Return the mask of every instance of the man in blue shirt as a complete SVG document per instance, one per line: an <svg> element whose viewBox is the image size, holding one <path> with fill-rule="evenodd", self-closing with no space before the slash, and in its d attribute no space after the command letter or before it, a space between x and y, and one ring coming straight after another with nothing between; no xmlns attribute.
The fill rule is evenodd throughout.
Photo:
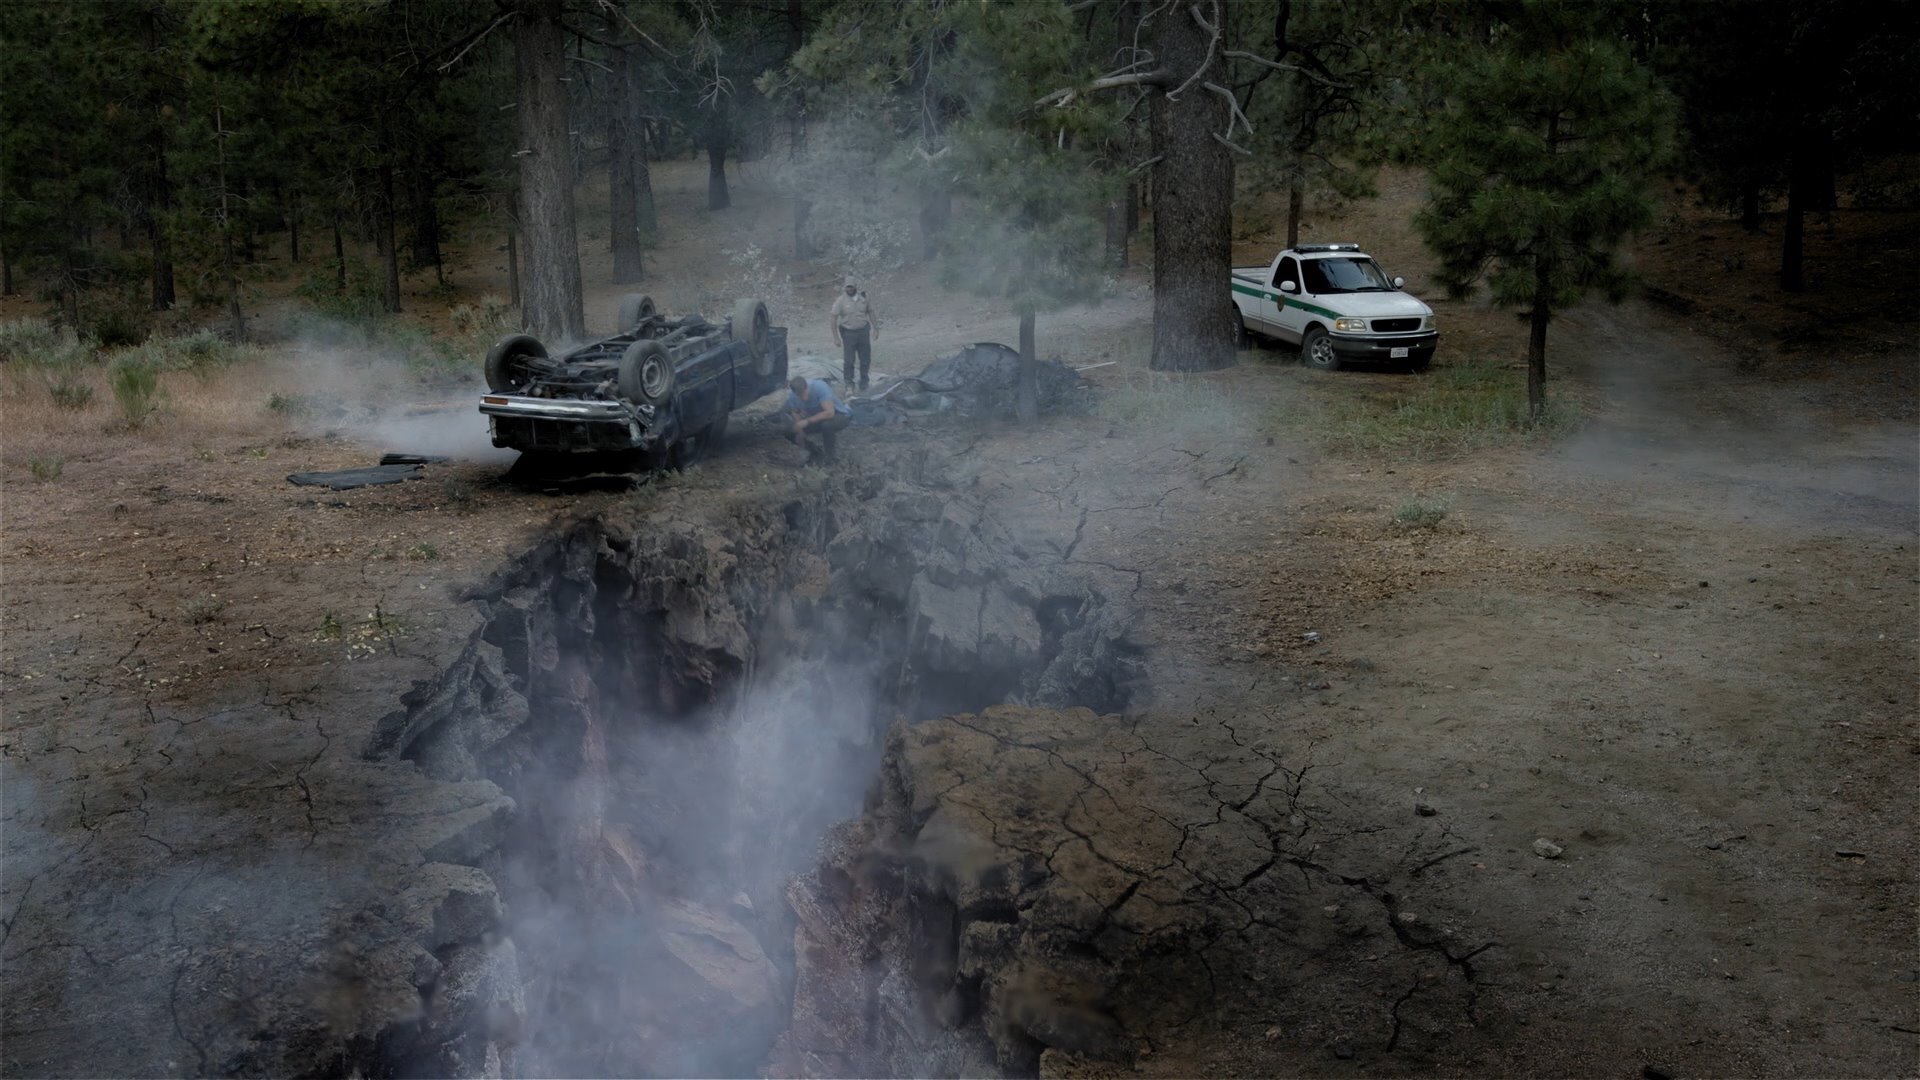
<svg viewBox="0 0 1920 1080"><path fill-rule="evenodd" d="M837 397L825 381L797 376L790 380L785 410L792 419L793 427L787 439L806 449L809 464L822 457L829 464L836 460L836 434L851 423L851 411ZM808 434L818 434L823 449L817 448L808 442Z"/></svg>

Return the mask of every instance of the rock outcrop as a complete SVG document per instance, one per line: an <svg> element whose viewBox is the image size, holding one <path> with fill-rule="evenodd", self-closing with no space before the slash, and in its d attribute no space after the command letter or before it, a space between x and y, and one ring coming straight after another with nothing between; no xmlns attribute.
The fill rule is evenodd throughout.
<svg viewBox="0 0 1920 1080"><path fill-rule="evenodd" d="M1456 938L1438 910L1412 917L1388 884L1395 875L1414 881L1400 852L1375 847L1369 825L1335 809L1337 796L1307 783L1308 761L1260 739L1257 719L1154 725L1089 711L1002 707L892 729L880 779L866 815L831 832L817 868L795 880L788 893L796 917L794 1019L771 1061L774 1075L1025 1075L1087 1063L1243 1074L1267 1071L1279 1053L1345 1043L1406 1048L1417 1039L1436 1045L1471 1020L1475 948Z"/></svg>
<svg viewBox="0 0 1920 1080"><path fill-rule="evenodd" d="M692 514L672 501L643 516L588 520L553 536L477 596L485 617L467 650L378 727L371 755L408 759L438 781L497 783L517 807L498 845L461 858L500 889L503 948L457 955L467 1006L438 1008L455 970L427 980L419 1038L461 1069L499 1070L489 1038L498 1013L525 1014L524 1040L503 1067L536 1073L739 1073L757 1070L788 1021L792 926L783 891L788 876L809 866L820 834L858 811L881 757L881 732L898 715L917 717L1015 699L1062 704L1079 698L1124 706L1137 660L1124 617L1068 567L1021 550L980 506L938 486L846 474L786 501L758 500ZM517 964L524 997L477 1004Z"/></svg>

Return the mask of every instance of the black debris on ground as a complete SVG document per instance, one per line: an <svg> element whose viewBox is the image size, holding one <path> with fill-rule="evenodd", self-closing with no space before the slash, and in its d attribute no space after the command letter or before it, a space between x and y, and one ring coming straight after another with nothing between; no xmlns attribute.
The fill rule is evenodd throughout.
<svg viewBox="0 0 1920 1080"><path fill-rule="evenodd" d="M288 476L289 483L304 486L321 486L335 491L397 483L421 478L423 474L419 464L387 464L376 466L342 470L295 473Z"/></svg>
<svg viewBox="0 0 1920 1080"><path fill-rule="evenodd" d="M855 423L863 423L861 404L869 404L872 417L864 423L886 423L879 410L909 416L950 413L967 418L1010 418L1015 415L1020 359L1018 351L1002 344L986 342L969 345L928 365L919 375L902 378L878 394L854 403ZM1076 371L1057 359L1035 361L1036 402L1041 413L1084 412L1092 406L1091 388Z"/></svg>

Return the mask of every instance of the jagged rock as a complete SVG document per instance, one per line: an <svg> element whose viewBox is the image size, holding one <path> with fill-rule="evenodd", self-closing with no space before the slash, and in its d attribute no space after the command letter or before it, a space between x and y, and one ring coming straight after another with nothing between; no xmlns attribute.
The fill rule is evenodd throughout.
<svg viewBox="0 0 1920 1080"><path fill-rule="evenodd" d="M1395 925L1369 883L1386 879L1405 852L1373 847L1372 833L1340 825L1324 807L1302 820L1281 774L1281 758L1220 724L1149 728L1087 710L1000 707L892 729L880 779L864 816L829 835L818 868L794 880L788 895L797 917L794 1019L770 1066L775 1073L903 1074L933 1071L1031 1073L1052 1063L1125 1060L1147 1040L1163 1048L1186 1041L1180 1061L1232 1073L1261 1072L1246 1047L1269 1045L1260 1033L1276 1025L1305 1037L1332 1037L1316 1007L1320 992L1275 998L1272 986L1314 986L1380 1005L1360 1021L1386 1032L1398 1024L1403 1047L1426 1037L1442 1046L1451 1025L1470 1023L1467 969L1448 961L1450 944L1424 941L1425 922ZM1422 987L1418 1010L1365 987L1417 983ZM1202 1012L1212 1036L1196 1036L1184 1026Z"/></svg>

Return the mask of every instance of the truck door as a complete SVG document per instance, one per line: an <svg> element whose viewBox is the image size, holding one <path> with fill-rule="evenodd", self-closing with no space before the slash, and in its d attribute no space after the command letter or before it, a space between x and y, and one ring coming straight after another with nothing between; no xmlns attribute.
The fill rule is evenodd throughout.
<svg viewBox="0 0 1920 1080"><path fill-rule="evenodd" d="M1297 302L1302 294L1300 290L1302 284L1298 262L1293 256L1284 256L1277 261L1270 288L1276 297L1275 305L1277 310L1274 316L1277 336L1290 343L1299 344L1304 330L1304 311ZM1296 289L1291 293L1281 290L1282 283L1290 281L1294 283Z"/></svg>

